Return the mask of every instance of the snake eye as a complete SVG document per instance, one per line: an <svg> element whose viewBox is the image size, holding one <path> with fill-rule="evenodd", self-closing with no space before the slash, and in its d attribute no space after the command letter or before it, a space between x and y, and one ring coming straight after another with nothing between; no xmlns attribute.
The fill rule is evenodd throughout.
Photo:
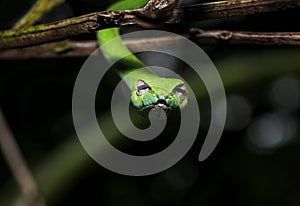
<svg viewBox="0 0 300 206"><path fill-rule="evenodd" d="M173 93L178 96L178 97L180 101L184 100L185 96L186 98L187 92L185 84L181 84L177 86L173 89Z"/></svg>
<svg viewBox="0 0 300 206"><path fill-rule="evenodd" d="M150 90L151 90L150 86L148 84L141 80L138 80L136 87L137 95L141 96L142 95L143 95Z"/></svg>

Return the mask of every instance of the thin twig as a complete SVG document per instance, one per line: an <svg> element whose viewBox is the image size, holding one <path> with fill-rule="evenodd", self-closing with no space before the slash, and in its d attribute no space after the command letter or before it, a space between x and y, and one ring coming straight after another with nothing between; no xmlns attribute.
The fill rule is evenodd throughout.
<svg viewBox="0 0 300 206"><path fill-rule="evenodd" d="M41 206L45 205L43 200L38 194L37 187L29 169L24 159L12 133L8 126L0 108L0 146L9 166L21 190L22 194L19 200L16 205L33 206L31 205L37 206Z"/></svg>
<svg viewBox="0 0 300 206"><path fill-rule="evenodd" d="M226 44L237 44L241 45L245 44L258 45L269 45L296 46L300 46L300 32L260 32L238 31L216 30L207 31L203 31L198 29L192 29L192 32L195 34L190 38L200 45L225 43Z"/></svg>
<svg viewBox="0 0 300 206"><path fill-rule="evenodd" d="M43 198L40 195L35 181L32 174L25 161L14 137L8 126L0 109L0 144L2 148L3 153L6 158L8 163L15 178L21 190L21 194L16 200L14 206L44 206L46 205ZM14 26L14 29L19 29L30 26L34 24L55 7L64 2L64 0L38 0L34 5L27 13L24 17L19 20Z"/></svg>
<svg viewBox="0 0 300 206"><path fill-rule="evenodd" d="M45 15L51 11L51 10L64 2L64 0L38 0L33 6L22 19L15 24L13 28L16 29L18 29L30 26L34 24L38 21Z"/></svg>
<svg viewBox="0 0 300 206"><path fill-rule="evenodd" d="M0 32L0 49L12 48L30 46L46 43L69 38L82 34L91 33L104 28L118 27L139 24L137 20L144 12L149 13L142 9L137 10L98 12L53 23L26 28L25 29L4 31ZM197 20L214 19L232 16L282 10L296 8L300 8L300 0L242 0L238 1L222 1L210 3L205 3L182 7L180 8L175 8L170 18L164 23L172 24L189 20Z"/></svg>
<svg viewBox="0 0 300 206"><path fill-rule="evenodd" d="M266 85L266 83L288 73L300 73L300 49L293 49L289 48L287 49L271 50L267 52L258 50L238 53L225 58L223 60L214 62L220 73L227 92L237 92L241 93L241 88L247 88L251 91L255 92L260 89L261 85ZM70 185L70 183L76 183L81 180L78 175L82 175L82 171L86 169L90 163L91 159L84 150L82 146L75 135L65 139L69 140L58 147L58 148L36 167L35 175L46 199L51 201L54 198L59 198L65 195L66 186ZM4 190L0 191L0 205L7 206L6 197L13 194L10 193L11 184ZM111 111L104 112L101 116L103 127L108 128L112 126L110 122L104 120L111 118ZM119 133L114 130L106 130L109 132L111 144L117 145L121 141L118 141ZM199 85L199 77L192 75L184 79L191 85ZM200 89L193 90L198 100L206 97L207 91ZM88 136L90 136L89 131L91 130L86 130ZM100 149L99 154L104 151ZM59 70L56 74L60 74ZM247 91L242 90L247 94Z"/></svg>
<svg viewBox="0 0 300 206"><path fill-rule="evenodd" d="M243 45L247 44L255 45L282 46L300 46L300 32L252 32L238 31L216 30L209 30L205 31L197 29L192 29L190 34L181 35L192 40L199 45L220 44L228 44ZM91 55L98 47L96 40L87 40L83 41L70 41L66 48L64 44L61 48L57 43L53 48L52 43L48 44L30 47L6 50L0 53L0 60L34 59L43 58L53 58L76 57L83 57ZM178 39L174 38L174 36L163 36L165 37L145 38L125 39L124 44L133 52L137 51L141 47L151 50L157 48L157 45L166 47L175 46Z"/></svg>

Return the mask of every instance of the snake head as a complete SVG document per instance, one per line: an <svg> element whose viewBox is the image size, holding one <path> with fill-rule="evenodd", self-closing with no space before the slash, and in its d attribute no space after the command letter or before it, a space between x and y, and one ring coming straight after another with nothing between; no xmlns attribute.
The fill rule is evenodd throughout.
<svg viewBox="0 0 300 206"><path fill-rule="evenodd" d="M162 110L166 112L167 114L171 111L175 111L181 109L186 105L187 101L188 92L185 84L182 80L178 79L166 78L162 78L154 78L147 80L143 80L139 79L136 83L134 92L132 92L131 101L134 107L136 107L140 112L147 113L153 109L157 111Z"/></svg>

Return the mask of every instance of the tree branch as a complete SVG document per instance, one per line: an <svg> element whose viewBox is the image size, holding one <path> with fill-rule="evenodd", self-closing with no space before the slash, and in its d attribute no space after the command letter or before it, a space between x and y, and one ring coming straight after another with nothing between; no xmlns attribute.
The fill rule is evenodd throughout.
<svg viewBox="0 0 300 206"><path fill-rule="evenodd" d="M250 32L238 31L216 30L212 30L204 31L199 29L193 28L189 34L183 34L182 36L190 39L199 45L217 44L252 45L285 46L300 46L300 32ZM83 57L91 55L98 47L97 40L87 40L85 41L70 41L66 47L64 43L61 47L56 43L52 43L30 47L6 50L0 53L0 60L14 60L21 59L44 58L52 58L75 57ZM177 39L170 36L166 36L162 37L148 38L124 39L124 44L133 52L137 51L139 47L143 46L145 48L150 50L155 49L158 45L168 47L176 45Z"/></svg>
<svg viewBox="0 0 300 206"><path fill-rule="evenodd" d="M36 26L18 30L9 30L0 32L0 49L14 48L19 47L31 46L55 41L70 38L82 34L92 33L101 29L131 25L137 25L139 16L146 12L147 16L149 12L142 9L137 10L117 11L106 11L93 13L48 24ZM222 1L210 3L205 3L182 7L180 8L175 8L170 18L164 23L171 24L186 21L197 20L214 19L232 16L274 11L296 8L300 8L300 0L241 0L237 1Z"/></svg>
<svg viewBox="0 0 300 206"><path fill-rule="evenodd" d="M300 0L226 0L224 1L220 1L208 3L204 3L196 4L175 9L174 12L174 19L171 19L171 23L172 22L187 20L198 20L196 21L202 20L215 19L229 17L234 16L247 15L257 13L261 13L275 11L285 10L289 9L300 8Z"/></svg>
<svg viewBox="0 0 300 206"><path fill-rule="evenodd" d="M45 206L43 199L39 195L34 179L24 159L23 158L15 139L6 122L1 110L0 111L0 146L4 156L5 157L10 168L20 188L22 193L21 197L17 201L16 205L29 206Z"/></svg>
<svg viewBox="0 0 300 206"><path fill-rule="evenodd" d="M0 32L0 49L29 46L34 45L65 39L82 34L90 33L100 29L131 24L135 22L134 15L130 14L126 11L112 11L110 12L100 12L89 14L82 16L64 20L53 23L28 27L23 29L17 30L9 30Z"/></svg>

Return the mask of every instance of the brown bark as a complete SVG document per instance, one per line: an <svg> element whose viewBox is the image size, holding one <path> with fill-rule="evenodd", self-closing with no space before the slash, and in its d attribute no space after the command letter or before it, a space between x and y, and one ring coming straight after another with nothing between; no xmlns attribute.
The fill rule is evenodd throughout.
<svg viewBox="0 0 300 206"><path fill-rule="evenodd" d="M143 13L143 9L138 10L98 12L49 24L36 26L18 30L9 30L0 32L0 49L12 48L30 46L56 41L65 39L76 36L81 34L92 33L100 29L130 25L135 25L139 23L137 14L141 15ZM300 8L300 0L241 0L239 1L221 1L217 2L192 5L174 9L171 17L164 22L165 23L172 24L185 21L212 19L227 17L232 16L274 11L296 8ZM149 11L145 13L149 16Z"/></svg>

